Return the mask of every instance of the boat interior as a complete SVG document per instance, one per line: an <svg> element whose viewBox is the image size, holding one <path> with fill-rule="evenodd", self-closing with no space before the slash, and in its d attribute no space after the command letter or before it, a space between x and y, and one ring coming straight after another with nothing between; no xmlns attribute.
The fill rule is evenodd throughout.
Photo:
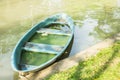
<svg viewBox="0 0 120 80"><path fill-rule="evenodd" d="M21 71L22 70L31 69L43 64L50 60L61 53L68 41L71 35L72 34L69 26L65 24L61 23L63 24L52 24L46 27L41 28L36 31L36 32L27 43L23 46L21 56L21 60L19 61L21 61L19 65Z"/></svg>

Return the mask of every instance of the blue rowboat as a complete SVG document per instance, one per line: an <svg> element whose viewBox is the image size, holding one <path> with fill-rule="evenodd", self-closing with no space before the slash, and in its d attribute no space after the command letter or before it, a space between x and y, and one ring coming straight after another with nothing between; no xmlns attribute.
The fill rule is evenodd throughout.
<svg viewBox="0 0 120 80"><path fill-rule="evenodd" d="M71 18L67 15L63 13L59 14L57 14L50 17L42 21L36 25L31 28L19 41L13 51L12 58L12 63L11 61L12 67L13 69L18 72L32 72L40 70L53 63L54 62L64 54L66 49L67 49L70 44L71 40L72 41L74 29L74 24Z"/></svg>

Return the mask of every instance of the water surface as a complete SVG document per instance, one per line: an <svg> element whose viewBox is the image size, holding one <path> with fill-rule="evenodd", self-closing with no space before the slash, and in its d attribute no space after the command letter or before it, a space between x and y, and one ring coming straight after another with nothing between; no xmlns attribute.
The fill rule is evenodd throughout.
<svg viewBox="0 0 120 80"><path fill-rule="evenodd" d="M0 72L0 80L18 80L18 73L15 73L12 69L10 64L11 58L11 54L13 49L18 41L25 33L27 31L35 24L42 20L50 15L61 12L67 13L69 15L75 20L77 20L75 27L75 33L74 42L70 56L74 55L79 52L93 45L106 38L114 36L116 33L120 32L120 23L119 25L120 19L120 10L119 3L116 2L120 0L80 0L76 1L72 0L62 0L30 0L32 1L26 0L22 1L14 0L1 0L0 3Z"/></svg>

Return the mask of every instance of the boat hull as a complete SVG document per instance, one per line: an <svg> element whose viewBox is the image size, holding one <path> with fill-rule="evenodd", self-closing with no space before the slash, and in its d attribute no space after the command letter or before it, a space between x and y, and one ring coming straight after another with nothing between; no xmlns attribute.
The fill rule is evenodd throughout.
<svg viewBox="0 0 120 80"><path fill-rule="evenodd" d="M12 60L12 67L15 71L20 72L32 72L40 70L53 63L54 62L59 60L63 58L59 58L63 55L65 56L66 55L65 53L69 54L69 52L68 47L69 47L70 50L71 46L70 48L69 46L71 45L73 39L74 25L72 19L68 16L66 14L62 13L63 14L57 14L46 19L42 21L36 25L31 28L20 40L17 44L14 50L13 49ZM48 26L52 24L56 24L65 25L69 26L70 30L70 34L61 32L62 31L56 30L55 29L55 34L59 35L63 35L67 36L66 35L70 37L68 38L66 43L65 43L64 47L61 47L57 46L58 49L56 50L51 49L52 46L52 48L55 47L56 49L56 45L48 46L50 45L41 45L47 47L46 50L42 47L41 47L40 43L39 46L37 43L36 45L31 43L28 44L27 41L28 43L32 37L37 33L35 32L40 32L41 34L41 31L37 31L42 28L46 28ZM21 66L19 65L21 62L21 60L23 56L21 56L23 53L23 46L25 50L29 50L42 51L42 52L47 51L50 53L55 53L56 55L49 60L44 63L41 64L36 66L37 67L25 68L21 68ZM51 33L54 34L52 30L54 29L47 30L49 29L45 30L50 35ZM33 47L31 48L30 46L24 47L26 44L27 43L27 45L32 45ZM59 20L61 17L62 19L62 21ZM62 41L57 42L59 43ZM59 21L57 21L58 19ZM65 24L64 22L65 20ZM43 29L42 31L44 31ZM45 33L44 35L46 35ZM44 40L43 42L45 42Z"/></svg>

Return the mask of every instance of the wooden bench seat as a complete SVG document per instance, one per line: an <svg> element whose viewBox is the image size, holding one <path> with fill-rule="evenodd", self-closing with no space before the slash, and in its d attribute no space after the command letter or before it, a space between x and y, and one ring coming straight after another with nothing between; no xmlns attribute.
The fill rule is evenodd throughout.
<svg viewBox="0 0 120 80"><path fill-rule="evenodd" d="M62 46L52 45L46 44L42 44L30 42L27 42L25 46L23 48L24 50L29 51L38 52L49 53L54 54L58 54L58 52L59 52L64 48Z"/></svg>
<svg viewBox="0 0 120 80"><path fill-rule="evenodd" d="M37 33L41 33L52 34L61 35L65 35L69 36L70 34L70 32L66 32L62 30L53 29L47 28L42 28L38 30Z"/></svg>

